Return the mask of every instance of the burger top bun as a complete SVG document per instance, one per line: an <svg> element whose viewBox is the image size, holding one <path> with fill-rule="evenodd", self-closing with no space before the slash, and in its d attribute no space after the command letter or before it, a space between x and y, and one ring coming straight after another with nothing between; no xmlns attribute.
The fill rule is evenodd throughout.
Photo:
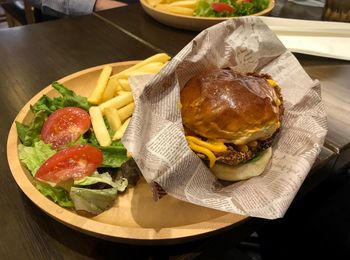
<svg viewBox="0 0 350 260"><path fill-rule="evenodd" d="M274 88L267 82L266 78L253 75L244 75L229 69L217 69L212 71L198 75L189 80L181 91L182 117L184 125L191 131L203 137L210 139L220 139L227 143L244 144L254 140L268 138L279 128L279 119L278 96Z"/></svg>
<svg viewBox="0 0 350 260"><path fill-rule="evenodd" d="M219 179L227 181L237 181L244 180L260 175L265 169L268 164L270 159L272 155L272 148L270 147L263 152L262 151L261 157L257 160L253 160L249 162L235 166L235 167L228 165L220 163L216 163L211 169L215 176Z"/></svg>

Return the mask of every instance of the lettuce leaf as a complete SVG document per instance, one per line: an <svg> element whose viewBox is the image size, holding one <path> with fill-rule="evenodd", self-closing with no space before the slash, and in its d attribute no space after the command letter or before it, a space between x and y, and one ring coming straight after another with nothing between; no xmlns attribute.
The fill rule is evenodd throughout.
<svg viewBox="0 0 350 260"><path fill-rule="evenodd" d="M195 13L196 16L209 17L230 17L243 16L253 14L261 11L267 8L270 0L254 0L251 2L247 2L239 3L235 0L199 0ZM215 2L225 3L230 5L236 11L229 13L224 11L220 12L215 11L210 5Z"/></svg>
<svg viewBox="0 0 350 260"><path fill-rule="evenodd" d="M74 181L74 186L88 186L93 185L97 183L102 183L107 184L112 187L118 189L118 191L124 191L128 185L128 183L127 179L123 178L119 179L120 180L113 181L111 175L107 172L100 174L96 172L93 175L85 177L81 179L77 180Z"/></svg>
<svg viewBox="0 0 350 260"><path fill-rule="evenodd" d="M18 147L19 157L21 161L29 170L34 177L37 171L44 162L50 157L56 153L56 151L52 150L50 146L41 141L37 141L39 142L35 142L33 147L29 147L19 143Z"/></svg>
<svg viewBox="0 0 350 260"><path fill-rule="evenodd" d="M59 205L63 207L70 208L74 207L73 201L71 199L69 195L68 191L67 191L61 187L53 187L48 184L41 182L36 181L38 182L35 183L36 188L44 195Z"/></svg>
<svg viewBox="0 0 350 260"><path fill-rule="evenodd" d="M16 121L16 127L18 135L22 143L27 146L32 146L36 142L40 140L40 133L44 123L47 117L47 113L43 110L41 110L34 114L34 118L32 122L28 125L26 125Z"/></svg>
<svg viewBox="0 0 350 260"><path fill-rule="evenodd" d="M114 188L98 190L82 188L73 186L70 191L70 196L73 201L76 210L83 210L93 214L99 214L113 206L118 190L118 188Z"/></svg>
<svg viewBox="0 0 350 260"><path fill-rule="evenodd" d="M112 206L115 200L116 196L118 192L123 192L127 188L128 184L128 180L124 178L114 181L108 172L100 174L96 172L91 176L87 177L74 181L74 186L72 186L70 191L70 195L74 203L76 210L83 210L89 212L93 214L99 214ZM86 187L93 185L98 183L102 183L107 184L112 188L102 189L91 189Z"/></svg>
<svg viewBox="0 0 350 260"><path fill-rule="evenodd" d="M117 143L112 143L112 145L106 147L98 146L98 148L102 151L103 155L103 162L101 167L110 167L115 168L119 167L125 162L129 160L129 158L127 155L127 151L125 147L119 142Z"/></svg>
<svg viewBox="0 0 350 260"><path fill-rule="evenodd" d="M88 102L86 97L80 96L75 94L72 90L68 89L61 84L57 82L53 82L55 83L52 83L52 87L58 91L62 96L61 101L61 107L66 107L70 106L75 107L79 107L83 109L88 111L90 106Z"/></svg>
<svg viewBox="0 0 350 260"><path fill-rule="evenodd" d="M216 16L216 12L211 7L211 3L216 2L213 0L199 0L197 7L195 11L195 15L197 16L208 17L214 17Z"/></svg>
<svg viewBox="0 0 350 260"><path fill-rule="evenodd" d="M103 161L101 167L106 167L117 168L121 166L122 164L130 159L127 155L127 151L123 144L122 144L120 140L114 141L112 142L110 146L106 146L104 147L99 145L99 144L94 133L92 131L90 135L88 138L88 143L93 145L97 148L101 150L103 154Z"/></svg>

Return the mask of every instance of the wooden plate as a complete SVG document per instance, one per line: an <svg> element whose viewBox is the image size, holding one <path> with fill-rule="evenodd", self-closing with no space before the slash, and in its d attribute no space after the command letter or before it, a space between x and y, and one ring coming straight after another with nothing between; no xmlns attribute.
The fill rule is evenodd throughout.
<svg viewBox="0 0 350 260"><path fill-rule="evenodd" d="M152 194L148 185L144 180L139 181L135 188L131 188L118 197L113 207L99 215L91 218L79 215L69 210L62 208L41 194L33 185L33 177L19 161L17 148L19 141L15 125L13 122L8 138L7 149L9 165L15 180L24 193L40 208L49 215L61 222L77 230L103 238L113 240L135 243L160 243L168 240L179 241L204 236L229 226L239 223L248 217L232 214L198 206L166 196L157 202L153 201ZM77 72L58 81L81 95L88 96L92 90L102 69L104 65ZM43 94L50 96L58 96L57 92L49 85L32 98L21 110L14 121L28 122L32 119L29 110L30 105L35 103ZM132 61L109 64L113 67L113 73L123 70L137 62Z"/></svg>
<svg viewBox="0 0 350 260"><path fill-rule="evenodd" d="M195 31L200 31L231 18L233 17L200 17L180 15L159 10L155 8L148 4L147 0L140 0L142 6L146 13L153 17L153 18L161 23L177 28ZM275 0L269 0L269 4L267 8L258 13L253 14L253 16L260 16L269 14L275 6Z"/></svg>

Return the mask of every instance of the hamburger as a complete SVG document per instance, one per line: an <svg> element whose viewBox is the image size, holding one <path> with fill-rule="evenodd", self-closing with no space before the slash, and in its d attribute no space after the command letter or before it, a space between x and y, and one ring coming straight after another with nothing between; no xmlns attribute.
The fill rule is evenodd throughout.
<svg viewBox="0 0 350 260"><path fill-rule="evenodd" d="M181 105L181 111L186 138L190 147L198 156L204 160L218 179L229 181L235 181L247 179L261 174L267 166L272 154L271 146L273 141L280 129L283 112L283 101L279 87L273 79L267 74L248 73L244 74L228 69L216 69L195 76L186 83L180 93Z"/></svg>

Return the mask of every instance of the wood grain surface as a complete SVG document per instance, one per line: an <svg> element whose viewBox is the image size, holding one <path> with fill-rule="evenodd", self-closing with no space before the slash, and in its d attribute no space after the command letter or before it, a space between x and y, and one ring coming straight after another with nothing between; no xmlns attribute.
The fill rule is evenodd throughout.
<svg viewBox="0 0 350 260"><path fill-rule="evenodd" d="M95 15L113 24L116 28L127 31L131 36L149 43L154 47L165 52L166 52L172 56L176 55L181 49L195 37L199 33L190 31L173 28L159 23L143 11L142 7L138 4L132 4L124 8L114 9L97 12ZM129 23L131 19L133 22Z"/></svg>

